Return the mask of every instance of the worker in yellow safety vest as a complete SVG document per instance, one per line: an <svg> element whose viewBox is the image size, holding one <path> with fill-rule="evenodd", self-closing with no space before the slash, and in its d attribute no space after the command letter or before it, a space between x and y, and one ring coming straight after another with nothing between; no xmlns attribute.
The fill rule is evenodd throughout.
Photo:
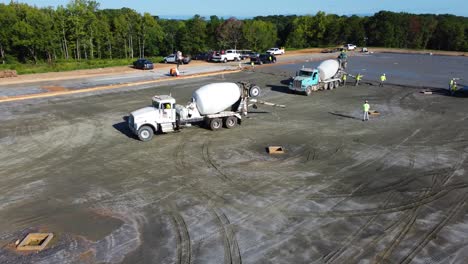
<svg viewBox="0 0 468 264"><path fill-rule="evenodd" d="M379 86L382 87L383 87L383 85L386 80L386 75L384 72L380 77L380 82Z"/></svg>
<svg viewBox="0 0 468 264"><path fill-rule="evenodd" d="M343 86L347 85L346 84L347 78L347 74L343 74L342 78Z"/></svg>
<svg viewBox="0 0 468 264"><path fill-rule="evenodd" d="M451 87L451 95L454 95L456 93L457 89L457 84L454 80Z"/></svg>
<svg viewBox="0 0 468 264"><path fill-rule="evenodd" d="M359 72L359 74L357 74L355 80L356 78L355 86L358 86L360 81L362 80L363 74L362 76Z"/></svg>
<svg viewBox="0 0 468 264"><path fill-rule="evenodd" d="M369 119L369 115L370 105L369 105L367 100L365 100L365 103L363 105L363 121L368 121Z"/></svg>

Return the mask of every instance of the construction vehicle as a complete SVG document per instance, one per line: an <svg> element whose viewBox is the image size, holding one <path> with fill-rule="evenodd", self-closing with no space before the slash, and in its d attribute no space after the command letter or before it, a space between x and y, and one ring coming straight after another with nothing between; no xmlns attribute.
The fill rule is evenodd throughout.
<svg viewBox="0 0 468 264"><path fill-rule="evenodd" d="M279 105L262 101L254 98L259 96L261 91L259 86L247 82L233 83L224 82L226 83L214 83L203 86L193 93L191 101L185 106L176 104L176 100L170 95L157 95L152 98L152 105L132 112L128 118L128 125L131 131L142 141L150 141L155 133L162 133L175 132L185 127L189 127L197 123L203 123L212 130L219 130L223 125L229 129L233 128L240 124L243 116L248 115L248 109L251 103L258 103L273 106L286 107L283 105ZM258 107L252 104L254 108Z"/></svg>
<svg viewBox="0 0 468 264"><path fill-rule="evenodd" d="M340 63L336 60L331 59L322 62L316 69L308 68L302 68L291 81L289 85L290 91L295 92L299 92L303 93L308 96L314 91L323 90L331 90L341 85L342 85L342 78L343 74L346 74L342 68Z"/></svg>

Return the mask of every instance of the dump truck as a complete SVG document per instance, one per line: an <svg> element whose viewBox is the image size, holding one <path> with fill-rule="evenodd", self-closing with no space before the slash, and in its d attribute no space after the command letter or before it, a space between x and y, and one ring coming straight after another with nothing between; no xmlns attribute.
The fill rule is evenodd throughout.
<svg viewBox="0 0 468 264"><path fill-rule="evenodd" d="M152 105L137 110L130 113L127 120L130 130L142 141L150 141L155 133L163 133L176 132L183 128L192 126L192 124L204 124L212 130L219 130L223 125L230 130L240 124L243 116L247 116L248 112L249 106L256 108L256 103L274 106L284 107L284 105L279 105L255 99L260 95L261 91L260 87L249 82L232 83L226 82L221 83L214 83L203 86L194 92L190 101L187 105L182 105L176 104L176 100L170 95L157 95L152 98Z"/></svg>
<svg viewBox="0 0 468 264"><path fill-rule="evenodd" d="M345 73L340 64L337 60L330 59L322 62L316 69L308 68L303 68L297 72L295 77L291 79L289 86L289 90L292 92L298 92L303 93L308 96L314 91L322 90L333 89L339 86L343 83L342 77Z"/></svg>

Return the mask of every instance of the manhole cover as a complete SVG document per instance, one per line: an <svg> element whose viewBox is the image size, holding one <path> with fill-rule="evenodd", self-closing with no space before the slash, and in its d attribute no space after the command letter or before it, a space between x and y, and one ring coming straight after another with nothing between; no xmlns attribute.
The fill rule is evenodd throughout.
<svg viewBox="0 0 468 264"><path fill-rule="evenodd" d="M30 233L17 245L17 250L22 251L38 251L43 250L52 239L54 235L52 234L54 233Z"/></svg>

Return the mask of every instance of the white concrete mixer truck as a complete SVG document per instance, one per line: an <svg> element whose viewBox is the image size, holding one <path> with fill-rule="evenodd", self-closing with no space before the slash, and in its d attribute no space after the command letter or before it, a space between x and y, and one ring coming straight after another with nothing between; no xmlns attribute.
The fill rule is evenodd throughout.
<svg viewBox="0 0 468 264"><path fill-rule="evenodd" d="M342 83L342 77L345 73L337 60L330 59L322 62L316 69L308 68L302 68L291 81L289 85L290 91L295 92L300 92L309 95L314 91L323 90L327 89L331 90L341 85Z"/></svg>
<svg viewBox="0 0 468 264"><path fill-rule="evenodd" d="M214 83L203 86L193 93L191 101L185 106L176 104L176 100L169 95L157 95L152 98L152 105L132 112L130 114L127 121L130 129L141 141L150 141L155 133L163 133L174 132L186 127L188 127L195 123L201 123L206 125L212 130L217 130L224 126L229 129L236 127L248 112L249 103L257 103L275 106L284 107L284 105L279 105L255 99L260 93L260 88L257 86L248 82L232 83Z"/></svg>

